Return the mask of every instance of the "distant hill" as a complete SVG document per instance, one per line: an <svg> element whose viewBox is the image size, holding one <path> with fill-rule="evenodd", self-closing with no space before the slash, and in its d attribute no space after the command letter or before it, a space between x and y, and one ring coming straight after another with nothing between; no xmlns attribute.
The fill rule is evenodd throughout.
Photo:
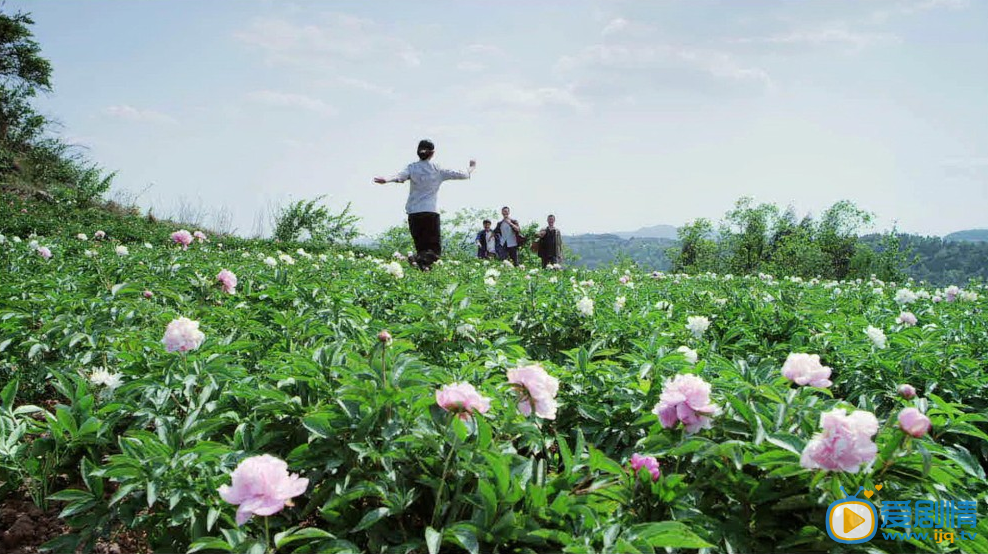
<svg viewBox="0 0 988 554"><path fill-rule="evenodd" d="M617 232L612 234L624 239L637 238L677 239L678 235L678 228L674 226L670 225L659 224L654 226L647 227L643 227L635 231L625 232Z"/></svg>
<svg viewBox="0 0 988 554"><path fill-rule="evenodd" d="M944 242L954 242L958 241L965 242L988 242L988 229L974 229L970 230L964 230L948 234L943 238Z"/></svg>
<svg viewBox="0 0 988 554"><path fill-rule="evenodd" d="M635 261L641 268L666 271L671 267L671 263L665 252L667 248L676 245L676 241L668 238L623 238L617 234L585 234L564 237L565 247L577 256L574 265L594 268L625 260Z"/></svg>

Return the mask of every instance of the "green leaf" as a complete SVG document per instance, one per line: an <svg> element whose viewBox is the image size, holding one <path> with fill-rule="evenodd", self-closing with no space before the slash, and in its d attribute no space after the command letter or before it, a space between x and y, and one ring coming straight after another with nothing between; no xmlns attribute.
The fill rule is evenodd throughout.
<svg viewBox="0 0 988 554"><path fill-rule="evenodd" d="M78 489L66 489L50 495L46 498L49 500L64 502L72 502L84 500L92 500L93 496L90 492Z"/></svg>
<svg viewBox="0 0 988 554"><path fill-rule="evenodd" d="M1 406L7 409L12 409L14 400L18 386L18 382L15 378L7 384L0 392L0 406Z"/></svg>
<svg viewBox="0 0 988 554"><path fill-rule="evenodd" d="M364 515L356 527L351 530L351 532L357 532L362 531L370 527L383 518L390 514L390 509L386 507L381 507L373 510Z"/></svg>
<svg viewBox="0 0 988 554"><path fill-rule="evenodd" d="M477 538L476 530L472 525L465 523L458 523L444 533L446 535L451 535L453 539L471 554L479 554L479 542Z"/></svg>
<svg viewBox="0 0 988 554"><path fill-rule="evenodd" d="M68 505L60 512L59 517L64 519L76 514L87 510L97 505L94 499L89 500L72 502Z"/></svg>
<svg viewBox="0 0 988 554"><path fill-rule="evenodd" d="M429 554L438 554L442 541L442 532L434 530L430 525L425 531L425 535L426 543Z"/></svg>
<svg viewBox="0 0 988 554"><path fill-rule="evenodd" d="M146 493L147 503L149 508L153 506L157 499L158 495L158 487L156 482L152 481L147 481Z"/></svg>
<svg viewBox="0 0 988 554"><path fill-rule="evenodd" d="M627 532L630 536L635 536L643 540L652 547L671 548L712 548L714 545L707 542L695 534L684 523L673 521L665 521L636 525L629 528Z"/></svg>
<svg viewBox="0 0 988 554"><path fill-rule="evenodd" d="M189 547L189 554L204 550L220 550L228 552L232 551L233 547L226 541L222 539L213 537L203 537L192 542Z"/></svg>
<svg viewBox="0 0 988 554"><path fill-rule="evenodd" d="M590 463L589 463L591 470L602 471L606 473L619 475L624 473L624 469L620 464L604 455L603 452L595 448L591 447Z"/></svg>
<svg viewBox="0 0 988 554"><path fill-rule="evenodd" d="M287 544L301 540L331 540L337 537L328 532L318 528L310 527L301 529L293 528L275 535L275 544L278 549Z"/></svg>
<svg viewBox="0 0 988 554"><path fill-rule="evenodd" d="M770 443L794 453L800 456L805 447L805 442L800 438L794 435L783 433L769 433L766 439Z"/></svg>
<svg viewBox="0 0 988 554"><path fill-rule="evenodd" d="M304 427L310 431L311 435L317 438L329 438L335 435L331 422L329 414L321 413L316 413L302 419L302 422Z"/></svg>
<svg viewBox="0 0 988 554"><path fill-rule="evenodd" d="M962 446L956 445L957 446L944 448L944 454L950 459L956 463L967 473L976 479L984 481L986 477L983 469L980 465L975 457L966 449Z"/></svg>

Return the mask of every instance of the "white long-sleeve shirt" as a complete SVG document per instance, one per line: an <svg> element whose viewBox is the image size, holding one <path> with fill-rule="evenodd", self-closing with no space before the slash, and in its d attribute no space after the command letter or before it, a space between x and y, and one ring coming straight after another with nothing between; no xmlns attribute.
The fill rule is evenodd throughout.
<svg viewBox="0 0 988 554"><path fill-rule="evenodd" d="M387 180L390 182L403 182L410 179L411 181L408 198L405 209L407 214L423 212L433 212L438 213L437 204L437 193L442 182L446 180L461 180L470 178L470 172L464 172L453 170L443 169L430 160L422 160L408 165L405 169Z"/></svg>

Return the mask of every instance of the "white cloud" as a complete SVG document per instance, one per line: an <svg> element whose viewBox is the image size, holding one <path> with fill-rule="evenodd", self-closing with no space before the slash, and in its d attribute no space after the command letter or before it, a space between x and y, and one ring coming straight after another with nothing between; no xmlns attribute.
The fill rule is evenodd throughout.
<svg viewBox="0 0 988 554"><path fill-rule="evenodd" d="M837 46L851 52L855 52L874 45L897 43L901 41L895 34L885 33L859 32L849 29L845 24L835 23L814 29L799 30L762 37L750 37L733 39L729 42L741 44L775 44L786 45L805 44L813 46Z"/></svg>
<svg viewBox="0 0 988 554"><path fill-rule="evenodd" d="M104 108L103 114L112 118L134 122L155 124L158 125L174 125L179 122L173 117L164 113L153 110L145 109L139 109L129 105L117 105Z"/></svg>
<svg viewBox="0 0 988 554"><path fill-rule="evenodd" d="M620 17L613 19L606 25L602 31L602 35L606 36L620 33L628 28L629 24L628 20Z"/></svg>
<svg viewBox="0 0 988 554"><path fill-rule="evenodd" d="M397 97L396 91L392 88L379 85L360 79L348 77L340 77L337 81L341 84L353 88L391 98Z"/></svg>
<svg viewBox="0 0 988 554"><path fill-rule="evenodd" d="M460 61L455 65L459 70L473 73L477 73L488 69L491 63L495 63L503 61L506 57L505 53L501 48L489 44L475 43L462 48L460 52Z"/></svg>
<svg viewBox="0 0 988 554"><path fill-rule="evenodd" d="M457 64L456 68L463 71L476 73L483 71L488 67L484 64L479 62L473 61L462 61Z"/></svg>
<svg viewBox="0 0 988 554"><path fill-rule="evenodd" d="M969 0L920 0L908 2L898 2L889 7L884 8L873 11L871 15L871 21L884 22L893 16L908 15L913 15L933 10L944 9L958 10L967 8L970 4Z"/></svg>
<svg viewBox="0 0 988 554"><path fill-rule="evenodd" d="M486 44L476 43L467 46L463 49L463 53L467 55L494 57L504 56L504 52L497 46Z"/></svg>
<svg viewBox="0 0 988 554"><path fill-rule="evenodd" d="M588 108L587 104L581 101L569 90L553 87L542 87L528 88L510 83L498 83L490 86L473 88L469 94L469 99L474 106L488 108L539 109L554 106L560 106L573 109L582 110Z"/></svg>
<svg viewBox="0 0 988 554"><path fill-rule="evenodd" d="M958 157L945 159L940 163L947 173L952 175L971 178L988 176L988 156L984 157Z"/></svg>
<svg viewBox="0 0 988 554"><path fill-rule="evenodd" d="M305 23L297 23L279 18L255 18L246 29L237 32L233 35L244 43L262 51L269 62L307 67L337 66L342 62L361 62L369 60L389 61L396 62L405 67L418 67L421 63L421 54L411 44L395 36L382 26L371 20L338 13L330 13Z"/></svg>
<svg viewBox="0 0 988 554"><path fill-rule="evenodd" d="M319 99L302 94L265 90L250 92L247 96L252 100L259 103L271 106L304 110L312 112L322 116L334 116L339 112L332 106Z"/></svg>
<svg viewBox="0 0 988 554"><path fill-rule="evenodd" d="M758 67L745 64L728 52L710 49L704 49L665 44L597 44L588 47L578 54L571 56L564 56L557 62L556 70L562 72L592 71L596 69L614 69L624 71L646 71L678 69L684 68L700 72L719 78L741 82L746 81L755 82L766 88L772 88L772 80L766 71Z"/></svg>

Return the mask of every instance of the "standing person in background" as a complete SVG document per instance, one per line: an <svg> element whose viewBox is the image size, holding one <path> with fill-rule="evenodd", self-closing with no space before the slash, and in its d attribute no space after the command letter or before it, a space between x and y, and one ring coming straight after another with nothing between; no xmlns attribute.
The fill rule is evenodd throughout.
<svg viewBox="0 0 988 554"><path fill-rule="evenodd" d="M538 247L538 254L542 262L542 267L552 264L562 264L563 259L562 252L562 243L561 232L555 226L555 216L550 214L547 219L547 227L539 232Z"/></svg>
<svg viewBox="0 0 988 554"><path fill-rule="evenodd" d="M504 206L501 211L503 218L499 223L495 232L497 236L498 253L500 260L511 259L514 266L518 266L518 248L523 242L520 225L517 220L510 218L510 207Z"/></svg>
<svg viewBox="0 0 988 554"><path fill-rule="evenodd" d="M478 246L477 257L481 259L487 259L495 256L497 251L496 235L492 228L492 222L486 218L483 222L483 229L476 235L475 242Z"/></svg>
<svg viewBox="0 0 988 554"><path fill-rule="evenodd" d="M381 184L411 180L406 210L410 232L416 248L416 255L409 260L426 272L441 255L441 243L440 216L437 210L437 194L442 181L458 179L469 179L476 166L475 160L470 160L467 172L443 169L431 161L435 151L435 145L429 140L420 140L417 151L419 161L411 164L394 176L389 178L376 177L373 182Z"/></svg>

